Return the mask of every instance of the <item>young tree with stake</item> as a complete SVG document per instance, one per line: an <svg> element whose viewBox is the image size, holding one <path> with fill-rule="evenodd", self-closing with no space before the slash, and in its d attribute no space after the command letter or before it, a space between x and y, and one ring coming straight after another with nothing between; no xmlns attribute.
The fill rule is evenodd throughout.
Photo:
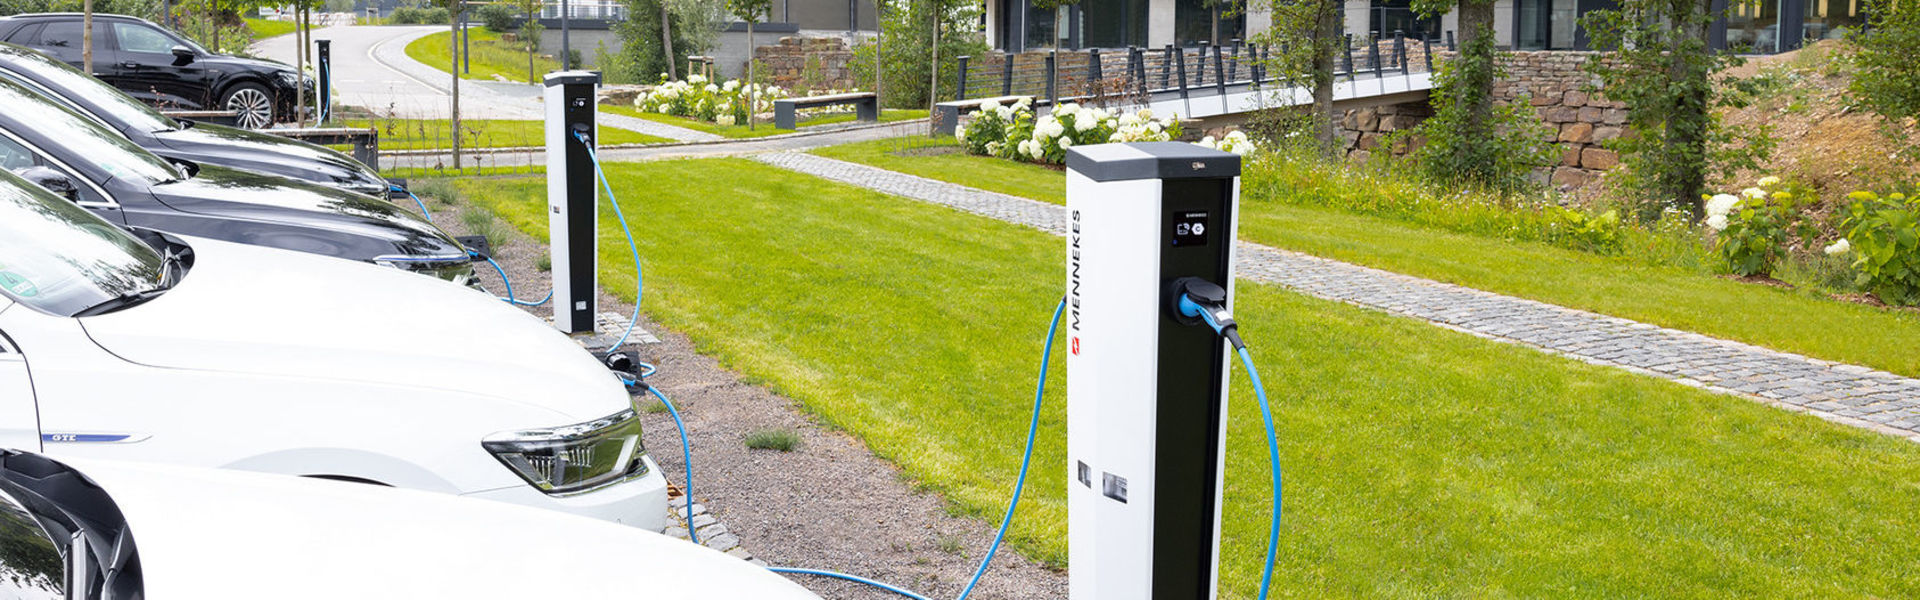
<svg viewBox="0 0 1920 600"><path fill-rule="evenodd" d="M728 6L733 15L747 24L747 83L749 91L748 121L749 131L753 130L758 110L758 88L755 77L754 40L754 26L758 20L769 13L771 0L728 0Z"/></svg>

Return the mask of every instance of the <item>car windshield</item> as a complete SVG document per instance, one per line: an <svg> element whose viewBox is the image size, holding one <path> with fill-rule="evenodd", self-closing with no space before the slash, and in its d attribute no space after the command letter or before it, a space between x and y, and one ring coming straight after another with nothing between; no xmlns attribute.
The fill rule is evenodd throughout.
<svg viewBox="0 0 1920 600"><path fill-rule="evenodd" d="M0 61L5 61L5 68L17 70L27 78L38 82L76 102L107 114L103 115L118 125L134 127L141 131L153 132L179 129L179 124L145 104L121 92L112 86L65 63L29 49L9 44L0 44Z"/></svg>
<svg viewBox="0 0 1920 600"><path fill-rule="evenodd" d="M76 204L57 197L11 173L0 170L0 294L41 311L70 317L96 306L165 289L166 260L154 249Z"/></svg>
<svg viewBox="0 0 1920 600"><path fill-rule="evenodd" d="M175 166L139 147L123 135L10 81L0 80L0 105L15 115L14 126L37 134L40 139L56 141L69 151L68 160L82 159L106 172L112 178L141 180L148 184L156 184L181 179L181 173Z"/></svg>

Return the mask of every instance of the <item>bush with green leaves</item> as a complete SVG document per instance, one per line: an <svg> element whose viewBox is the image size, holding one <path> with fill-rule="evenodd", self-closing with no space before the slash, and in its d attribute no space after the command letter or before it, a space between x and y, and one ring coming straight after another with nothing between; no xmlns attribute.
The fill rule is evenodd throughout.
<svg viewBox="0 0 1920 600"><path fill-rule="evenodd" d="M1705 198L1706 226L1716 231L1715 248L1729 272L1743 276L1772 276L1783 260L1800 246L1794 242L1814 239L1819 234L1817 225L1806 209L1818 200L1817 194L1807 187L1769 176L1761 179L1755 187L1746 188L1737 195L1721 194Z"/></svg>
<svg viewBox="0 0 1920 600"><path fill-rule="evenodd" d="M1826 248L1829 254L1857 253L1852 266L1858 275L1857 284L1888 304L1902 306L1920 305L1920 194L1892 193L1883 197L1870 191L1858 191L1849 195L1854 201L1847 209L1842 222L1847 237Z"/></svg>
<svg viewBox="0 0 1920 600"><path fill-rule="evenodd" d="M1920 152L1920 143L1904 133L1920 116L1920 60L1915 60L1920 54L1920 4L1912 1L1872 0L1868 5L1869 26L1852 38L1859 48L1852 61L1850 92L1861 104L1886 119L1890 131L1908 152Z"/></svg>
<svg viewBox="0 0 1920 600"><path fill-rule="evenodd" d="M519 24L524 21L513 8L504 4L483 4L476 11L476 16L487 29L496 33L504 34L515 31Z"/></svg>
<svg viewBox="0 0 1920 600"><path fill-rule="evenodd" d="M1535 114L1526 96L1504 104L1476 103L1474 97L1506 74L1498 63L1492 35L1483 35L1464 42L1460 53L1442 66L1435 79L1431 102L1435 114L1414 128L1390 135L1388 147L1400 147L1403 139L1421 139L1409 154L1419 172L1436 183L1480 187L1507 193L1520 192L1530 186L1528 175L1537 169L1552 166L1557 160L1557 145L1547 141L1552 138L1550 127Z"/></svg>
<svg viewBox="0 0 1920 600"><path fill-rule="evenodd" d="M1001 105L993 101L984 101L965 128L955 132L959 142L971 153L1023 161L1056 164L1064 163L1066 149L1072 146L1116 142L1170 141L1182 134L1179 122L1174 118L1155 119L1151 110L1117 114L1105 109L1084 107L1071 103L1061 105L1047 115L1036 117L1029 101L1024 98L1010 105ZM1242 133L1228 150L1249 151L1253 148Z"/></svg>
<svg viewBox="0 0 1920 600"><path fill-rule="evenodd" d="M451 20L450 14L447 8L438 6L426 8L403 6L395 9L390 15L390 22L394 24L449 24Z"/></svg>
<svg viewBox="0 0 1920 600"><path fill-rule="evenodd" d="M863 42L854 48L854 56L848 65L861 88L880 90L885 108L928 108L932 100L952 100L956 93L957 57L964 55L979 56L992 50L978 32L981 4L973 0L879 0L882 24L879 43ZM877 66L883 77L877 82L884 84L875 89ZM936 15L940 32L936 43L935 35ZM937 77L933 77L936 56L939 64Z"/></svg>

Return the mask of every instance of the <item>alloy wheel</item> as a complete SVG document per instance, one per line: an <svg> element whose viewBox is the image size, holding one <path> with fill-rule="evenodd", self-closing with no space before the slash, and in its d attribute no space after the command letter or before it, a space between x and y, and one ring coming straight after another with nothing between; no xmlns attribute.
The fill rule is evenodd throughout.
<svg viewBox="0 0 1920 600"><path fill-rule="evenodd" d="M236 112L236 125L246 129L262 129L272 124L272 101L263 91L249 87L234 91L228 98L226 104L227 110Z"/></svg>

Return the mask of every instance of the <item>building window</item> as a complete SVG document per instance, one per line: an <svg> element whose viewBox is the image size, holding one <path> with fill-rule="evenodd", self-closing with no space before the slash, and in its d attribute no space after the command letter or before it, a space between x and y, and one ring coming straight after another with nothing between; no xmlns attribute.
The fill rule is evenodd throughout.
<svg viewBox="0 0 1920 600"><path fill-rule="evenodd" d="M1778 45L1778 25L1779 11L1777 2L1732 2L1727 13L1727 47L1738 53L1773 53Z"/></svg>
<svg viewBox="0 0 1920 600"><path fill-rule="evenodd" d="M1581 14L1577 0L1516 0L1516 33L1515 48L1519 50L1569 50L1579 47L1576 38L1578 23Z"/></svg>
<svg viewBox="0 0 1920 600"><path fill-rule="evenodd" d="M1211 6L1204 0L1175 0L1175 43L1182 46L1196 46L1203 42L1216 45L1229 44L1234 40L1245 38L1245 13L1228 16L1223 14L1218 2Z"/></svg>
<svg viewBox="0 0 1920 600"><path fill-rule="evenodd" d="M1147 24L1148 0L1081 0L1074 10L1081 22L1080 32L1082 36L1076 47L1107 48L1122 48L1132 46L1145 46L1147 42Z"/></svg>
<svg viewBox="0 0 1920 600"><path fill-rule="evenodd" d="M1406 37L1417 39L1424 37L1436 40L1440 34L1440 22L1438 18L1422 18L1413 11L1410 0L1372 0L1369 15L1368 33L1384 39L1393 37L1396 31L1402 32Z"/></svg>
<svg viewBox="0 0 1920 600"><path fill-rule="evenodd" d="M1024 47L1028 49L1066 47L1067 37L1065 29L1057 26L1064 21L1059 15L1068 11L1068 7L1064 6L1052 10L1035 7L1029 2L1021 2L1026 7Z"/></svg>

